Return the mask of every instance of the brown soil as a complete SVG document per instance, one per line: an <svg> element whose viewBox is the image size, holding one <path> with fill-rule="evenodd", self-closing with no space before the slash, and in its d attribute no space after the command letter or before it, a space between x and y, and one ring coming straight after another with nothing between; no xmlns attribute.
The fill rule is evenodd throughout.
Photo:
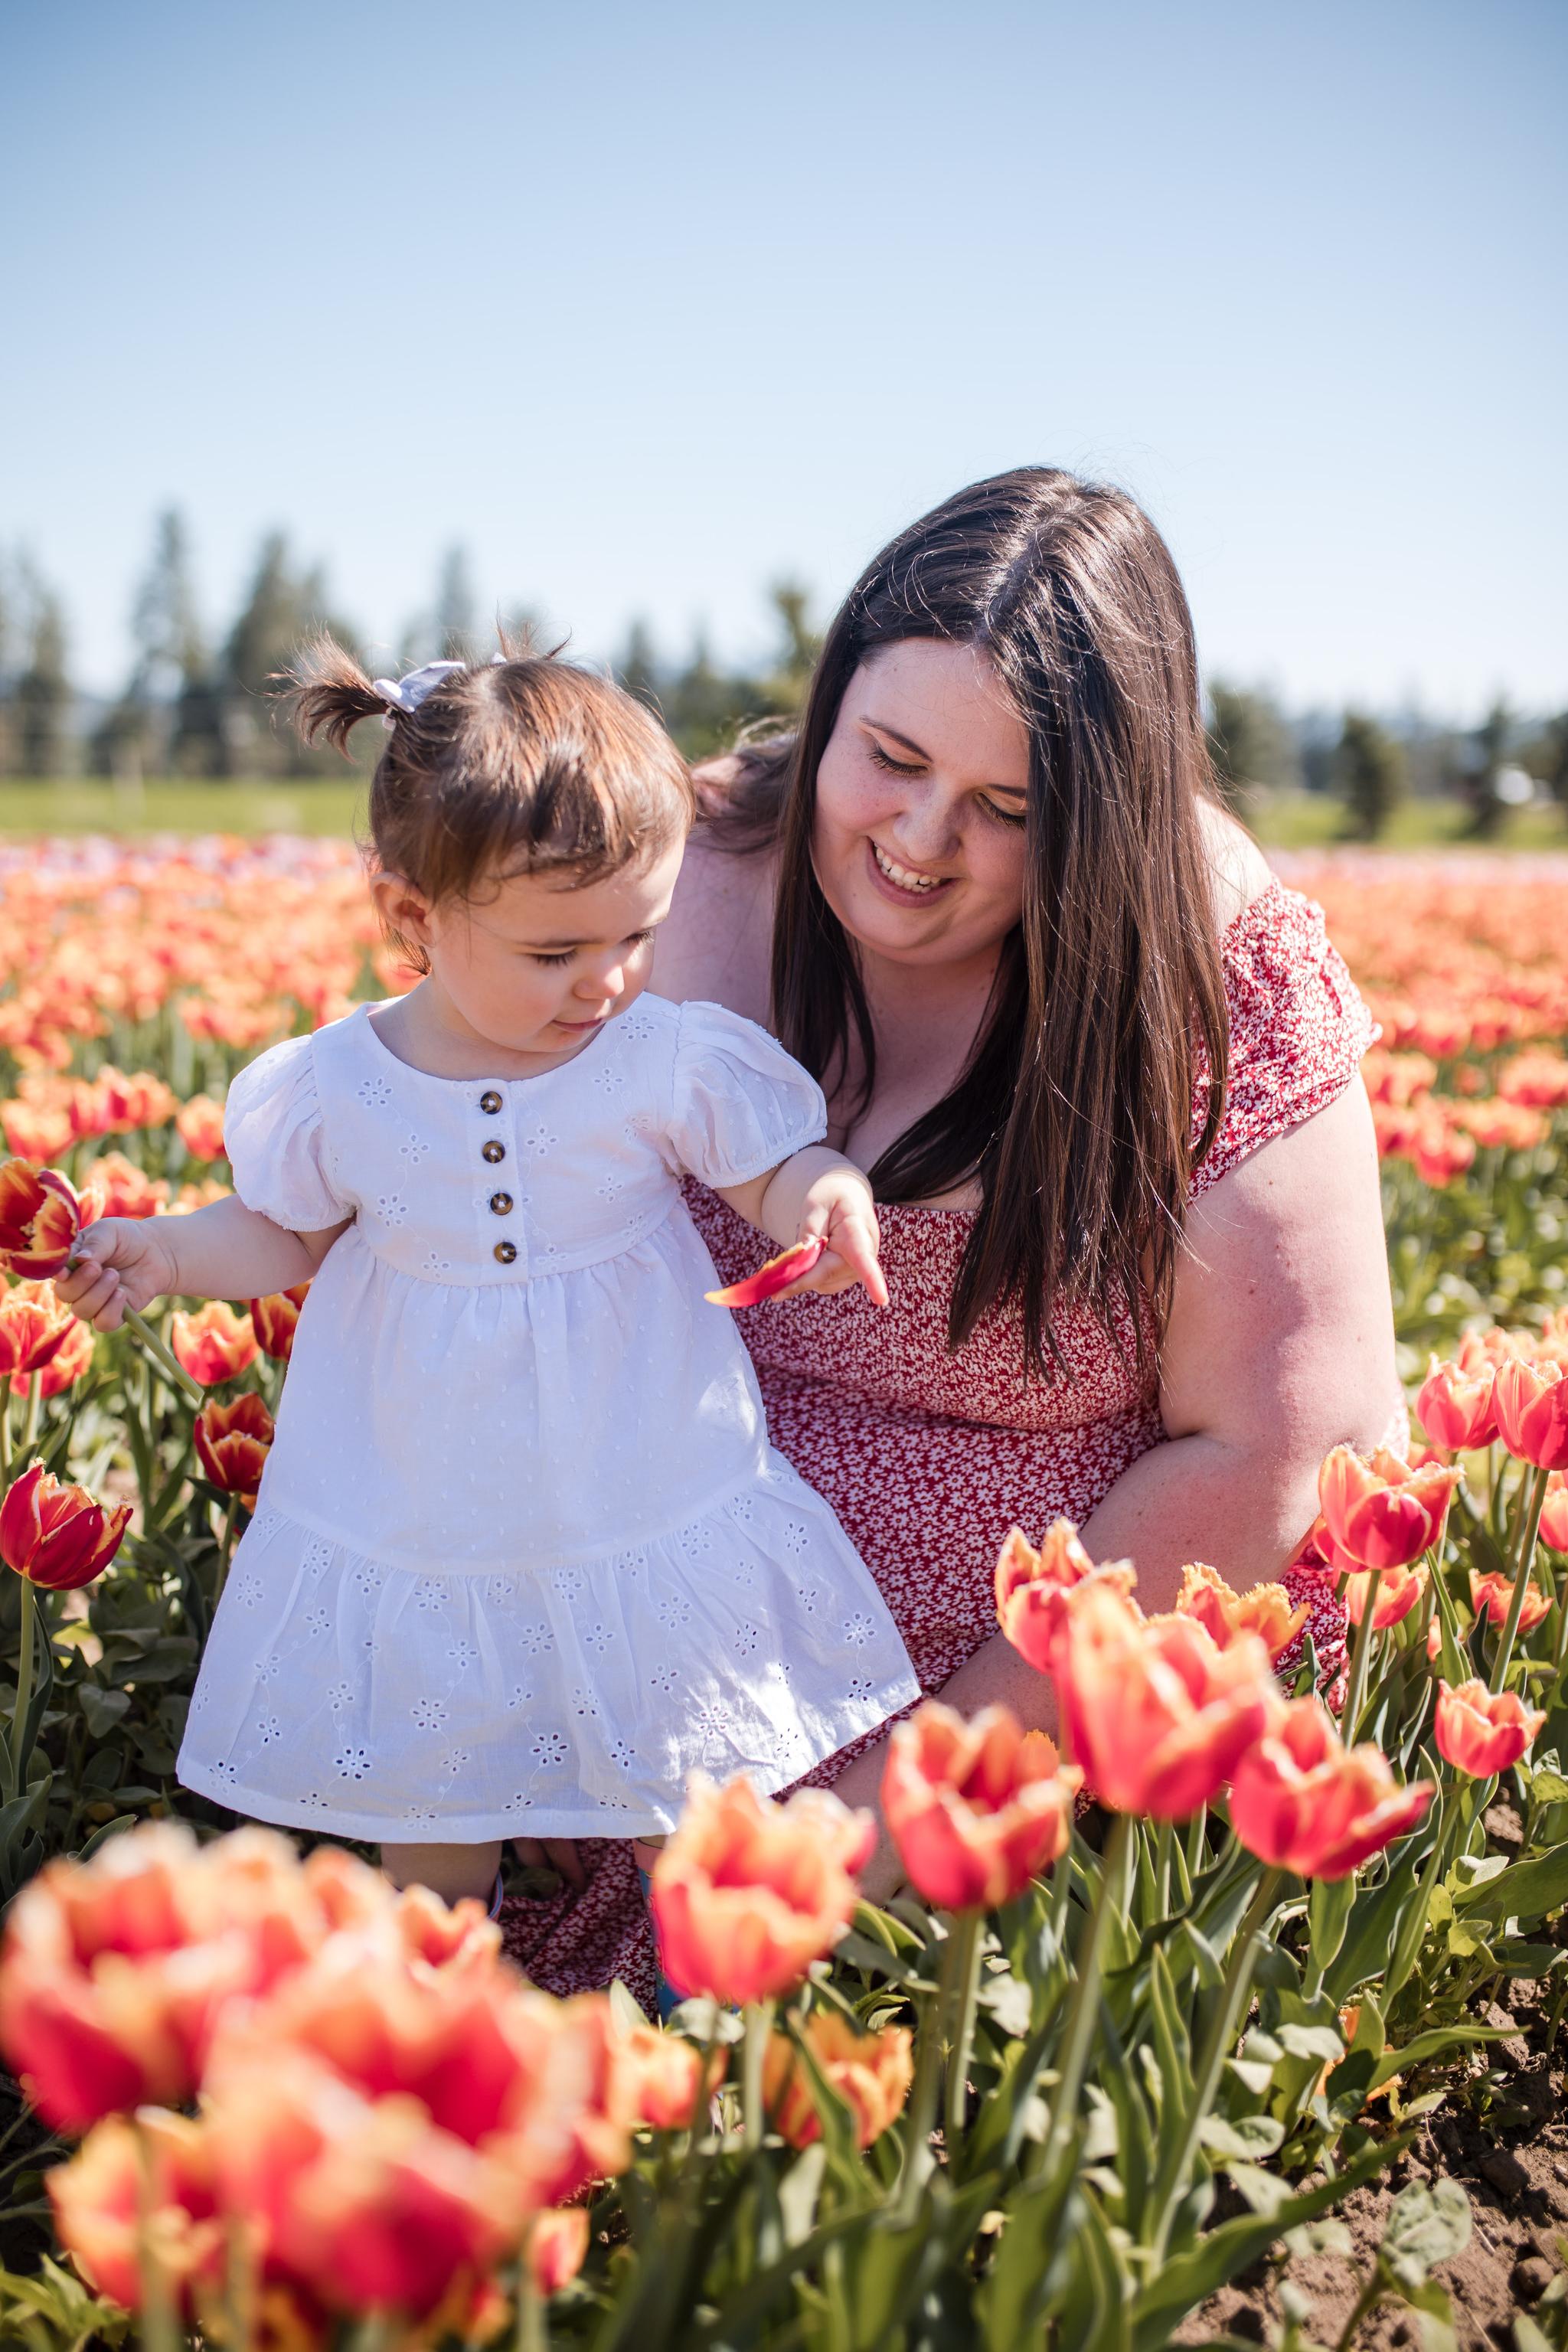
<svg viewBox="0 0 1568 2352"><path fill-rule="evenodd" d="M1329 2347L1336 2347L1371 2270L1393 2196L1410 2179L1453 2179L1467 2191L1474 2221L1470 2242L1459 2256L1433 2273L1450 2296L1460 2352L1513 2352L1513 2315L1535 2308L1548 2284L1568 2263L1568 2134L1562 2053L1546 2048L1546 2013L1532 1985L1517 1981L1510 1990L1511 2010L1489 2010L1484 2021L1519 2031L1477 2053L1468 2072L1448 2073L1445 2103L1420 2120L1419 2137L1376 2186L1357 2192L1336 2210L1350 2231L1354 2253L1347 2260L1324 2254L1263 2263L1208 2301L1176 2334L1176 2344L1197 2346L1218 2335L1274 2343L1282 2320L1279 2284L1286 2277L1311 2303L1306 2335ZM1419 2324L1406 2305L1390 2299L1363 2321L1355 2339L1357 2352L1422 2344Z"/></svg>

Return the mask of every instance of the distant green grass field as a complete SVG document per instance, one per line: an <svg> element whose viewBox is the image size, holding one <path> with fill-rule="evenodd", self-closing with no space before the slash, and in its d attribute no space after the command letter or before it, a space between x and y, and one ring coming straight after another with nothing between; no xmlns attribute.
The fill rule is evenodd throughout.
<svg viewBox="0 0 1568 2352"><path fill-rule="evenodd" d="M123 835L217 833L253 835L277 832L350 838L363 816L365 781L353 776L344 781L151 781L135 795L121 794L110 783L75 779L49 782L0 780L0 837L90 833ZM1301 851L1331 846L1342 838L1343 816L1340 803L1330 796L1298 792L1258 796L1246 814L1264 845ZM1467 812L1458 803L1413 799L1400 806L1384 839L1388 847L1417 849L1466 845ZM1568 849L1568 825L1557 810L1533 808L1510 814L1494 846L1505 850Z"/></svg>

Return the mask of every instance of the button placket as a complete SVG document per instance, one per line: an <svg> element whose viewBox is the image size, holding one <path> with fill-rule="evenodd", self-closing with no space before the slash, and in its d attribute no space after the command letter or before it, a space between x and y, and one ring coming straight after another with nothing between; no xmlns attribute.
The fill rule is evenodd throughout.
<svg viewBox="0 0 1568 2352"><path fill-rule="evenodd" d="M485 1135L479 1146L478 1157L486 1169L498 1167L509 1158L508 1142L494 1132ZM499 1088L488 1087L477 1098L477 1108L486 1123L500 1117L507 1108L506 1097ZM515 1266L521 1255L518 1241L509 1237L493 1243L489 1253L494 1262L502 1266ZM485 1205L489 1213L496 1216L510 1216L517 1206L512 1193L503 1189L489 1193Z"/></svg>

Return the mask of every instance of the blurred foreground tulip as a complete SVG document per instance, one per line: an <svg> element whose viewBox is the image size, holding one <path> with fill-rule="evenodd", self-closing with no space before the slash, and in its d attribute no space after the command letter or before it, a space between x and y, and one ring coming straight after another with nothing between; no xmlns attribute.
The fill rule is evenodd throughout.
<svg viewBox="0 0 1568 2352"><path fill-rule="evenodd" d="M909 2028L894 2027L869 2033L858 2032L835 2009L814 2009L799 2031L825 2080L851 2110L858 2147L864 2151L892 2124L906 2104L913 2075L912 2034ZM776 2031L770 2034L763 2061L763 2099L770 2124L791 2147L801 2149L821 2137L821 2124L806 2064L789 2035Z"/></svg>
<svg viewBox="0 0 1568 2352"><path fill-rule="evenodd" d="M580 2207L553 2208L536 2216L529 2229L526 2256L535 2292L545 2299L560 2292L580 2272L589 2245L590 2225L586 2209Z"/></svg>
<svg viewBox="0 0 1568 2352"><path fill-rule="evenodd" d="M1496 1378L1495 1399L1500 1434L1509 1452L1517 1458L1551 1472L1568 1469L1568 1374L1555 1359L1527 1362L1515 1356L1500 1365Z"/></svg>
<svg viewBox="0 0 1568 2352"><path fill-rule="evenodd" d="M1386 1570L1376 1580L1377 1587L1373 1616L1373 1631L1384 1631L1401 1622L1424 1600L1429 1579L1425 1567ZM1360 1626L1365 1614L1369 1592L1374 1580L1371 1571L1352 1572L1345 1580L1344 1601L1351 1621Z"/></svg>
<svg viewBox="0 0 1568 2352"><path fill-rule="evenodd" d="M635 2084L636 2111L638 2120L656 2130L687 2129L696 2118L700 2104L717 2090L727 2070L728 2053L721 2046L714 2052L707 2084L703 2084L701 2055L696 2047L679 2035L647 2024L637 2024L625 2032L625 2049Z"/></svg>
<svg viewBox="0 0 1568 2352"><path fill-rule="evenodd" d="M310 1286L308 1282L281 1293L250 1300L250 1314L255 1333L263 1352L272 1360L287 1363L290 1357L300 1312Z"/></svg>
<svg viewBox="0 0 1568 2352"><path fill-rule="evenodd" d="M1281 1705L1265 1645L1254 1633L1241 1633L1224 1652L1194 1619L1174 1614L1146 1621L1130 1600L1101 1577L1085 1580L1069 1599L1052 1653L1065 1746L1083 1770L1089 1793L1114 1810L1167 1820L1184 1820L1217 1793Z"/></svg>
<svg viewBox="0 0 1568 2352"><path fill-rule="evenodd" d="M1513 1578L1499 1572L1482 1574L1472 1571L1469 1580L1471 1601L1478 1613L1484 1613L1492 1624L1502 1625L1508 1617L1514 1587ZM1549 1615L1552 1605L1550 1598L1532 1580L1525 1584L1517 1628L1520 1636L1528 1634Z"/></svg>
<svg viewBox="0 0 1568 2352"><path fill-rule="evenodd" d="M1310 1697L1291 1703L1237 1765L1230 1794L1230 1820L1242 1844L1266 1863L1307 1878L1338 1880L1420 1822L1435 1792L1430 1783L1398 1784L1383 1752L1370 1744L1347 1749L1320 1702Z"/></svg>
<svg viewBox="0 0 1568 2352"><path fill-rule="evenodd" d="M63 1485L36 1461L8 1489L0 1504L0 1559L18 1574L45 1590L75 1590L93 1580L104 1570L119 1548L131 1517L130 1504L109 1509L80 1486Z"/></svg>
<svg viewBox="0 0 1568 2352"><path fill-rule="evenodd" d="M201 2122L157 2107L143 2107L133 2123L117 2115L96 2124L72 2159L49 2170L45 2179L60 2242L91 2288L127 2309L139 2312L142 2298L138 2242L143 2229L181 2315L192 2317L192 2287L221 2285L225 2263L225 2224L218 2213L205 2132Z"/></svg>
<svg viewBox="0 0 1568 2352"><path fill-rule="evenodd" d="M248 1314L237 1312L224 1300L208 1300L193 1313L175 1311L170 1321L170 1344L176 1360L191 1376L205 1386L216 1385L235 1378L255 1361L259 1351L258 1339Z"/></svg>
<svg viewBox="0 0 1568 2352"><path fill-rule="evenodd" d="M651 1876L651 1899L665 1973L679 1990L740 2005L787 1990L802 1979L812 1962L831 1953L849 1922L857 1898L856 1877L876 1845L872 1815L850 1811L828 1792L805 1789L782 1802L761 1796L742 1774L718 1787L702 1774L692 1775L682 1820L660 1853Z"/></svg>
<svg viewBox="0 0 1568 2352"><path fill-rule="evenodd" d="M1440 1754L1458 1769L1474 1778L1488 1779L1511 1767L1523 1756L1546 1720L1545 1712L1529 1707L1514 1690L1493 1694L1477 1678L1454 1688L1440 1682L1435 1712L1435 1739Z"/></svg>
<svg viewBox="0 0 1568 2352"><path fill-rule="evenodd" d="M248 1391L226 1404L214 1400L204 1403L195 1417L194 1432L195 1449L203 1472L215 1486L226 1493L237 1495L252 1507L275 1433L272 1417L259 1395Z"/></svg>
<svg viewBox="0 0 1568 2352"><path fill-rule="evenodd" d="M1074 1799L1084 1776L1076 1769L1062 1767L1054 1745L1043 1733L1025 1734L1012 1711L999 1705L984 1708L968 1722L937 1701L928 1701L893 1729L880 1790L885 1819L910 1882L926 1901L951 1911L988 1910L1010 1900L1064 1852L1070 1839Z"/></svg>
<svg viewBox="0 0 1568 2352"><path fill-rule="evenodd" d="M1227 1648L1239 1633L1253 1633L1262 1641L1271 1661L1279 1659L1310 1614L1307 1606L1293 1607L1285 1588L1278 1583L1259 1583L1244 1594L1235 1591L1212 1566L1199 1562L1186 1565L1176 1603L1176 1612L1194 1617L1221 1649Z"/></svg>
<svg viewBox="0 0 1568 2352"><path fill-rule="evenodd" d="M40 1371L53 1360L78 1323L75 1316L58 1297L50 1283L22 1280L0 1293L0 1375L25 1384L31 1375Z"/></svg>
<svg viewBox="0 0 1568 2352"><path fill-rule="evenodd" d="M1453 1452L1470 1451L1491 1444L1498 1433L1494 1402L1495 1369L1475 1349L1470 1367L1432 1357L1428 1375L1416 1401L1416 1414L1431 1443Z"/></svg>
<svg viewBox="0 0 1568 2352"><path fill-rule="evenodd" d="M1539 1533L1542 1541L1558 1552L1568 1553L1568 1479L1561 1473L1553 1473L1550 1478L1541 1517Z"/></svg>
<svg viewBox="0 0 1568 2352"><path fill-rule="evenodd" d="M1332 1449L1320 1473L1320 1501L1328 1533L1337 1552L1363 1569L1382 1570L1408 1565L1438 1541L1458 1471L1432 1465L1415 1471L1383 1449L1366 1462L1347 1445Z"/></svg>
<svg viewBox="0 0 1568 2352"><path fill-rule="evenodd" d="M195 1159L210 1162L224 1157L223 1109L220 1104L204 1094L195 1097L180 1107L175 1115L175 1127L187 1152Z"/></svg>
<svg viewBox="0 0 1568 2352"><path fill-rule="evenodd" d="M52 1168L39 1169L26 1160L14 1160L0 1164L0 1268L25 1278L47 1279L63 1271L81 1229L101 1213L101 1196L90 1190L79 1195L65 1176Z"/></svg>

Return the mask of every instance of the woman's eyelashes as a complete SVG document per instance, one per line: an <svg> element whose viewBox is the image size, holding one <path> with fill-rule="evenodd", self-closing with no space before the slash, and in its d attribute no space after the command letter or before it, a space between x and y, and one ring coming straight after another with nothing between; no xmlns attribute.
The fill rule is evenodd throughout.
<svg viewBox="0 0 1568 2352"><path fill-rule="evenodd" d="M923 773L923 763L905 763L895 760L874 740L868 736L866 742L872 762L886 773L905 779ZM1000 803L983 793L975 795L978 804L987 815L1010 827L1022 828L1026 821L1026 809L1021 802L1016 806Z"/></svg>

